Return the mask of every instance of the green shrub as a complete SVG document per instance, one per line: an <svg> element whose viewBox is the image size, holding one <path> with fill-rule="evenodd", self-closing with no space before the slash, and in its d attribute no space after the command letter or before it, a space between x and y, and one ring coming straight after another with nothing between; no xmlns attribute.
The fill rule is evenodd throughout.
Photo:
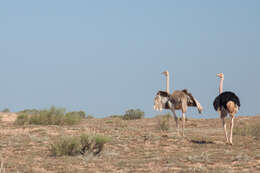
<svg viewBox="0 0 260 173"><path fill-rule="evenodd" d="M81 154L92 153L93 155L97 155L98 154L103 150L104 146L104 144L110 141L110 138L103 136L98 135L94 136L91 136L87 134L82 134L82 135L75 137L72 136L60 137L52 144L51 145L50 150L52 155L55 156L69 155L70 156Z"/></svg>
<svg viewBox="0 0 260 173"><path fill-rule="evenodd" d="M123 117L124 120L129 120L140 119L144 117L144 112L139 109L134 109L136 110L133 109L129 109L131 110L127 110Z"/></svg>
<svg viewBox="0 0 260 173"><path fill-rule="evenodd" d="M80 112L68 112L67 114L64 108L57 108L53 106L49 109L41 110L37 111L33 110L34 111L23 111L26 112L31 112L27 114L25 113L20 114L17 119L15 123L19 125L29 124L44 125L71 125L79 123L83 116L83 114L80 110Z"/></svg>

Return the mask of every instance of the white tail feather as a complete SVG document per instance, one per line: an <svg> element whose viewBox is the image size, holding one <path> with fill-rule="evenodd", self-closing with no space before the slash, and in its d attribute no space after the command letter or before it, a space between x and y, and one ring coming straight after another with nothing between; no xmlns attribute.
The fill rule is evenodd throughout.
<svg viewBox="0 0 260 173"><path fill-rule="evenodd" d="M154 109L158 111L162 111L162 107L163 107L161 100L161 96L160 95L156 95L154 101Z"/></svg>
<svg viewBox="0 0 260 173"><path fill-rule="evenodd" d="M194 100L195 100L198 111L201 115L203 108L199 102L194 98Z"/></svg>

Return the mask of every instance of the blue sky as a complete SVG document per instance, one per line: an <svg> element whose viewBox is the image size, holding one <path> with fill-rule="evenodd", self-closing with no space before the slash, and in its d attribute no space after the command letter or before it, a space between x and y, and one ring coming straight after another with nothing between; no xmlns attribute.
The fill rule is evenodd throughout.
<svg viewBox="0 0 260 173"><path fill-rule="evenodd" d="M190 108L187 117L214 118L218 116L211 105L218 92L218 80L215 74L221 72L225 73L224 90L232 90L241 98L241 107L239 115L254 115L259 114L259 96L260 82L259 78L260 54L260 2L256 0L247 1L237 0L223 1L208 1L204 0L192 1L159 1L149 0L139 1L135 0L87 1L67 1L61 0L25 1L6 1L0 2L0 55L1 65L0 72L1 80L0 109L8 108L12 111L35 108L40 109L52 106L64 107L69 111L80 110L97 117L104 117L114 114L124 114L125 110L139 108L145 112L146 117L151 117L160 113L153 110L153 99L157 91L165 88L165 79L160 73L167 69L171 75L171 93L175 89L182 89L186 88L200 101L204 108L204 115L198 115L196 108Z"/></svg>

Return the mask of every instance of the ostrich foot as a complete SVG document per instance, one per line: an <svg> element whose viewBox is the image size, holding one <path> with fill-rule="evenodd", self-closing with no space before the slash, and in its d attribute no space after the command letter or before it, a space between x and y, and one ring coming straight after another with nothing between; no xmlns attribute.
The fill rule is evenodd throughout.
<svg viewBox="0 0 260 173"><path fill-rule="evenodd" d="M233 143L229 141L226 141L225 144L228 145L233 145Z"/></svg>
<svg viewBox="0 0 260 173"><path fill-rule="evenodd" d="M232 145L233 145L232 141L229 141L229 144Z"/></svg>

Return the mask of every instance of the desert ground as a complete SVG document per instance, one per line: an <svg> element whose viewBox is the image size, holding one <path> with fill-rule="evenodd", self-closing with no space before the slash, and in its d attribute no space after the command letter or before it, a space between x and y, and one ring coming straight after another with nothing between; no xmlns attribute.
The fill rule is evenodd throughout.
<svg viewBox="0 0 260 173"><path fill-rule="evenodd" d="M83 119L79 124L71 126L58 126L28 125L20 126L13 123L17 116L15 113L1 113L0 132L0 173L86 173L111 172L115 173L136 172L158 173L162 172L166 173L170 172L183 173L189 172L194 173L205 173L209 172L216 173L253 173L260 172L260 139L256 137L248 135L233 135L233 146L225 144L225 138L220 119L190 119L186 122L185 137L176 135L175 123L173 119L170 119L170 128L167 132L159 129L158 118L146 118L135 120L123 120L119 118L103 118ZM50 152L50 146L54 139L59 136L70 135L76 136L82 133L93 134L99 134L110 137L111 141L105 144L103 151L96 156L91 155L61 156L52 156ZM249 125L260 121L260 115L254 116L237 116L235 120L235 127L239 127L243 128L245 124Z"/></svg>

